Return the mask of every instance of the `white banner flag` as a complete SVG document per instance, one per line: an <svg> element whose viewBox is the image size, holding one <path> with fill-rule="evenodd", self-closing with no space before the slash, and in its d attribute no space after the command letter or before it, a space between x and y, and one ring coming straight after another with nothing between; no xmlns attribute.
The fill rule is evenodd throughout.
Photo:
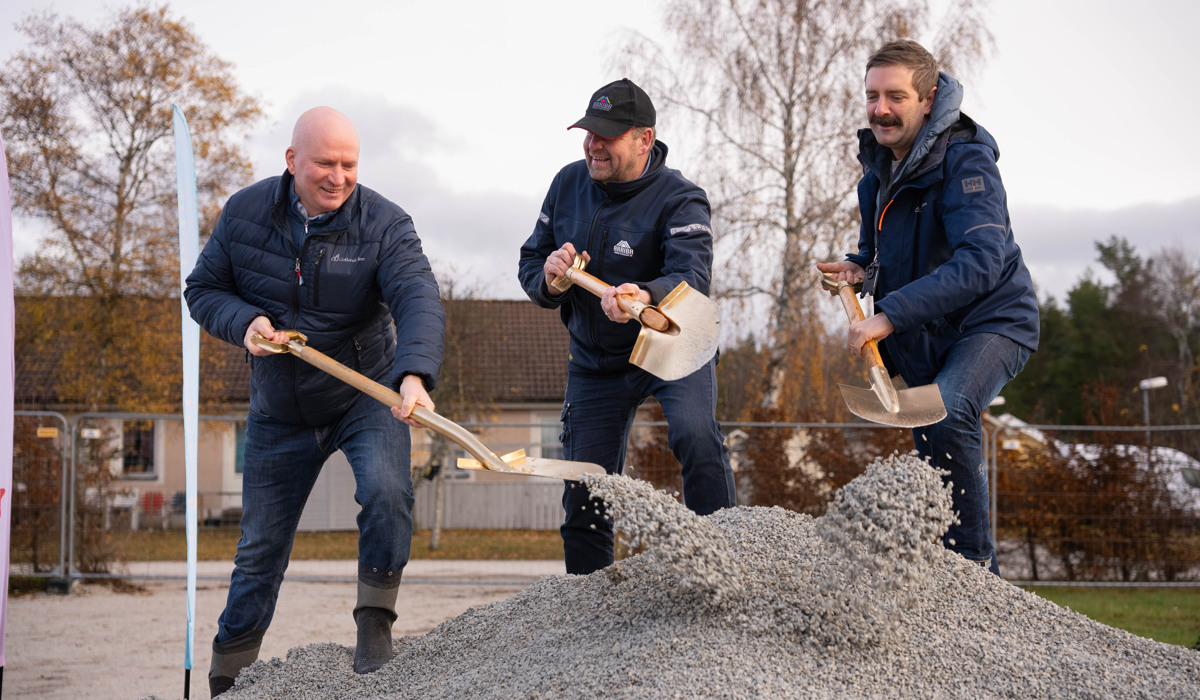
<svg viewBox="0 0 1200 700"><path fill-rule="evenodd" d="M193 654L196 578L197 520L197 470L199 367L199 326L190 318L183 294L186 278L196 263L199 250L199 221L194 156L186 119L177 105L173 105L173 119L176 159L179 232L180 294L182 323L183 404L185 460L187 567L187 621L185 659L185 669L189 672L193 666Z"/></svg>

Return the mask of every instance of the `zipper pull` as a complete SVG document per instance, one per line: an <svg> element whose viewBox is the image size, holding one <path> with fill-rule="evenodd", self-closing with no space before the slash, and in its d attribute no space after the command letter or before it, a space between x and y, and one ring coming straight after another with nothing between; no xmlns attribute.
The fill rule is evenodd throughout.
<svg viewBox="0 0 1200 700"><path fill-rule="evenodd" d="M302 286L303 285L303 281L300 269L300 260L298 257L295 261L295 272L299 282L299 285Z"/></svg>

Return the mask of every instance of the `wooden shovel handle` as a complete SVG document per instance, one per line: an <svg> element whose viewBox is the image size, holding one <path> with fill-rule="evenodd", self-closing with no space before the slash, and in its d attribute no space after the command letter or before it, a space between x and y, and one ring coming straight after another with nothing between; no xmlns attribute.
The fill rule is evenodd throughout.
<svg viewBox="0 0 1200 700"><path fill-rule="evenodd" d="M618 294L617 299L618 303L624 311L635 318L643 325L657 331L664 332L668 331L671 322L656 309L628 295ZM589 273L577 268L569 268L565 277L575 284L584 288L598 297L602 296L605 289L610 286Z"/></svg>
<svg viewBox="0 0 1200 700"><path fill-rule="evenodd" d="M844 281L836 282L827 275L823 275L822 285L827 291L838 296L845 310L850 323L854 323L865 320L865 315L858 300L852 285ZM877 367L885 367L876 341L872 339L867 341L866 348L868 352L865 358L869 365Z"/></svg>
<svg viewBox="0 0 1200 700"><path fill-rule="evenodd" d="M286 352L328 373L388 406L402 406L403 398L400 394L349 368L324 354L294 340L284 347ZM414 407L410 415L418 423L458 443L490 470L512 472L518 471L507 464L472 433L456 423L419 405ZM251 339L261 347L279 352L279 344L258 342L264 339L257 334Z"/></svg>

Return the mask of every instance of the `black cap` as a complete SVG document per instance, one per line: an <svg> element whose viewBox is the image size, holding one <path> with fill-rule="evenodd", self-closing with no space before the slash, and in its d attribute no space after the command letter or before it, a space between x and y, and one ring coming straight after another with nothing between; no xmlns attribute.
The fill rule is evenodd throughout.
<svg viewBox="0 0 1200 700"><path fill-rule="evenodd" d="M656 113L649 96L629 79L624 78L604 86L594 93L584 116L568 128L583 128L605 139L611 139L619 137L634 127L651 127L655 125Z"/></svg>

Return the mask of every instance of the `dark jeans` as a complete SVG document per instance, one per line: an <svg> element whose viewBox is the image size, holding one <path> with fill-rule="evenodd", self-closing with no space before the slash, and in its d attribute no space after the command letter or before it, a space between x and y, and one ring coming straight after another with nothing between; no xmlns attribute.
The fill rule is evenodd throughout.
<svg viewBox="0 0 1200 700"><path fill-rule="evenodd" d="M225 610L220 617L215 643L261 639L271 621L302 509L327 458L340 448L351 466L356 482L355 499L362 507L357 519L359 530L359 579L376 588L396 588L410 553L414 496L410 468L410 436L408 426L392 417L388 406L362 395L337 423L317 428L283 424L252 411L248 417L243 482L241 534Z"/></svg>
<svg viewBox="0 0 1200 700"><path fill-rule="evenodd" d="M1031 354L1028 349L1003 336L992 334L974 334L963 338L955 344L935 380L947 411L947 416L937 424L913 429L914 441L918 453L935 467L950 472L944 479L952 484L953 504L960 522L950 527L943 539L944 545L968 559L987 566L994 573L999 573L990 531L988 470L983 462L981 413L1024 366Z"/></svg>
<svg viewBox="0 0 1200 700"><path fill-rule="evenodd" d="M627 442L637 407L652 395L659 401L668 425L668 446L682 466L684 505L701 516L736 504L734 482L727 449L715 417L716 393L715 360L682 380L666 382L636 367L620 375L570 373L564 402L562 441L565 459L597 463L611 473L622 473ZM568 481L563 496L565 520L561 528L567 573L587 574L613 563L613 525L600 502L591 500L588 490L581 483Z"/></svg>

